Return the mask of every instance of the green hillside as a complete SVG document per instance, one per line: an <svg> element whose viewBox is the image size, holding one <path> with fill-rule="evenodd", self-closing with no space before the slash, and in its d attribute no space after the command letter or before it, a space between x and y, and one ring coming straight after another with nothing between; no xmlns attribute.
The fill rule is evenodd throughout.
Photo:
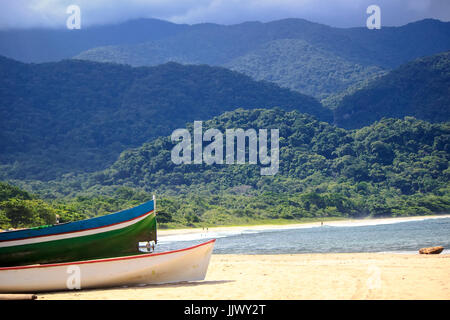
<svg viewBox="0 0 450 320"><path fill-rule="evenodd" d="M169 135L174 129L184 126L187 121L204 120L239 107L250 108L269 108L276 107L310 113L325 121L332 121L332 114L313 98L264 82L256 82L249 77L223 68L204 66L187 66L171 63L155 67L134 67L112 64L104 64L86 61L68 60L55 63L26 64L0 57L0 178L31 179L50 180L64 173L87 172L103 169L114 162L122 150L138 146L159 136Z"/></svg>
<svg viewBox="0 0 450 320"><path fill-rule="evenodd" d="M66 48L65 32L51 31L47 43L35 44L46 37L46 30L0 32L0 51L31 61L70 56L79 58L47 63L28 64L0 56L0 181L0 229L4 229L70 221L112 212L150 200L155 192L158 198L158 222L163 227L277 222L334 217L401 216L450 212L449 172L450 138L450 23L427 19L399 27L383 27L380 31L361 28L335 28L299 19L287 19L265 23L251 22L228 26L213 24L181 25L146 19L115 26L116 37L101 38L107 29L101 27L72 34L73 47ZM188 128L192 134L194 120L203 120L203 132L212 127L225 133L226 129L280 129L280 167L274 176L261 176L262 164L176 165L171 159L172 142L169 135L177 128ZM157 25L162 29L147 37L146 29ZM55 55L46 55L45 44Z"/></svg>
<svg viewBox="0 0 450 320"><path fill-rule="evenodd" d="M359 128L385 117L401 118L405 116L411 116L432 122L450 121L450 51L437 55L421 58L406 64L371 82L364 88L344 97L335 111L335 123L340 126L348 128Z"/></svg>
<svg viewBox="0 0 450 320"><path fill-rule="evenodd" d="M387 187L397 188L403 194L433 191L434 187L444 187L449 178L445 174L450 148L447 140L450 133L448 125L434 125L411 118L403 120L387 119L356 131L347 131L317 120L310 116L296 112L286 112L279 109L271 110L248 110L240 109L220 116L203 124L204 130L211 127L225 132L225 128L277 128L280 132L280 166L279 173L272 177L261 177L259 167L254 165L175 165L170 158L170 151L174 145L169 138L159 138L138 148L123 152L119 158L109 169L89 176L90 181L95 185L100 181L102 185L121 185L126 184L148 190L161 190L184 186L188 190L193 184L223 190L241 185L248 185L255 189L275 187L272 191L302 190L324 180L329 182L342 179L355 184L365 181ZM302 183L290 185L284 178L301 179L314 179L305 185ZM266 182L259 188L261 181Z"/></svg>
<svg viewBox="0 0 450 320"><path fill-rule="evenodd" d="M63 179L47 182L16 181L19 185L48 199L64 199L69 203L76 203L81 208L88 207L90 212L114 205L119 207L150 199L152 193L156 193L161 200L160 208L164 222L184 225L205 223L210 224L251 222L260 219L293 219L323 217L398 216L447 212L450 208L449 178L450 130L449 124L432 124L409 117L404 119L385 119L365 128L349 131L335 127L295 111L289 112L280 109L266 110L248 110L240 109L222 115L204 123L204 129L215 128L224 132L224 128L278 128L280 132L280 172L273 176L260 176L260 165L245 164L241 165L176 165L171 161L170 154L174 145L168 137L161 137L140 147L123 152L115 163L108 169L94 173L75 176L67 176Z"/></svg>

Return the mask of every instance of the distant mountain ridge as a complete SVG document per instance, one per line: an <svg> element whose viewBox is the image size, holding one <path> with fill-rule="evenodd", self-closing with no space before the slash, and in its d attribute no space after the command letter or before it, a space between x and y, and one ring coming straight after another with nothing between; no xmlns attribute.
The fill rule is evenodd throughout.
<svg viewBox="0 0 450 320"><path fill-rule="evenodd" d="M365 27L355 28L336 28L302 19L291 18L264 23L258 22L246 22L229 26L210 23L190 25L181 25L154 19L144 19L126 22L122 24L93 27L79 30L20 30L0 31L0 54L26 62L45 62L74 57L87 60L128 64L135 66L150 66L171 62L187 64L206 64L231 68L258 79L272 81L282 86L322 99L339 94L353 86L359 87L365 76L370 78L416 58L450 50L450 23L431 19L422 20L399 27L384 27L379 30L369 30ZM313 52L318 53L321 59L311 59Z"/></svg>
<svg viewBox="0 0 450 320"><path fill-rule="evenodd" d="M216 63L249 74L245 75L220 66L196 65L183 65L171 62L149 67L144 67L70 59L52 63L27 64L0 56L0 178L51 180L63 174L98 171L111 165L122 151L163 136L190 121L207 119L238 108L254 109L278 107L312 115L321 121L332 123L333 113L314 98L276 85L272 82L317 96L334 108L334 123L344 128L361 128L385 117L396 118L411 116L431 122L449 122L450 89L449 52L419 58L388 71L392 67L404 60L449 46L449 24L433 20L425 20L395 28L385 28L371 32L362 28L338 29L298 19L287 19L268 23L251 22L230 26L212 24L180 25L151 20L143 20L125 23L126 29L117 26L118 35L103 40L128 41L126 45L114 46L105 53L120 53L118 57L134 57L158 63L182 58L184 63ZM145 31L129 36L135 28L150 25L167 27L165 33L149 35ZM46 56L44 51L54 47L32 42L23 45L41 48L34 58ZM93 36L75 43L70 50L94 43ZM84 33L101 37L107 27L98 27ZM49 39L49 45L70 31L54 31L58 37ZM15 33L0 32L0 37L11 36ZM66 52L55 50L55 56ZM146 56L150 48L154 54ZM249 76L265 81L256 81Z"/></svg>
<svg viewBox="0 0 450 320"><path fill-rule="evenodd" d="M335 28L301 19L286 19L265 23L251 22L228 26L209 24L194 25L174 35L157 40L135 44L93 48L79 54L76 58L97 61L123 63L137 66L144 65L154 65L170 61L186 64L204 64L225 66L259 79L270 80L280 85L318 98L322 98L339 92L359 82L365 75L393 68L412 59L441 52L450 49L450 23L436 20L423 20L400 27L384 27L380 30L369 30L365 28ZM310 59L319 53L321 59Z"/></svg>
<svg viewBox="0 0 450 320"><path fill-rule="evenodd" d="M76 60L66 60L54 63L27 64L0 57L0 178L37 179L51 179L67 172L87 172L103 168L112 163L123 150L136 146L162 135L167 135L189 121L206 119L237 108L269 108L278 107L312 114L324 121L332 122L332 113L313 98L266 82L257 82L242 74L224 68L205 66L186 66L170 63L154 67L142 67L134 68L129 66Z"/></svg>
<svg viewBox="0 0 450 320"><path fill-rule="evenodd" d="M441 122L450 121L450 51L414 60L395 69L383 76L371 82L365 87L344 98L335 111L335 123L340 126L348 128L359 128L372 123L384 117L401 118L405 116L411 116L431 122Z"/></svg>
<svg viewBox="0 0 450 320"><path fill-rule="evenodd" d="M146 43L142 42L122 49L114 46L107 48L104 52L105 56L111 51L111 57L102 57L102 51L101 47L81 53L78 58L104 59L103 62L116 62L134 65L150 65L163 63L168 60L159 60L160 56L156 55L140 56L141 60L137 61L139 53L128 52L131 48L136 51L151 49L157 51L169 51L174 54L163 58L177 60L169 60L182 63L202 63L218 65L226 63L233 59L251 51L268 42L283 39L302 39L312 46L331 52L336 55L347 60L365 65L374 65L391 68L418 57L429 55L450 49L450 23L432 19L427 19L408 24L400 27L384 27L379 30L369 30L365 27L351 28L336 28L317 23L310 22L303 19L290 18L265 23L257 22L248 22L228 26L208 23L192 25L166 37L157 40L153 39ZM117 57L112 55L117 48Z"/></svg>

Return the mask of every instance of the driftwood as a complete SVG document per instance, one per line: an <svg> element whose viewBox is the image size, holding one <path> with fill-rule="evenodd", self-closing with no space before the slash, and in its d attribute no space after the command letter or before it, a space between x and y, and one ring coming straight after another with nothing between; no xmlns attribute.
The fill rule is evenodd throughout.
<svg viewBox="0 0 450 320"><path fill-rule="evenodd" d="M419 251L420 254L437 254L441 253L444 249L444 247L440 246L435 246L437 247L433 247L421 248Z"/></svg>
<svg viewBox="0 0 450 320"><path fill-rule="evenodd" d="M34 294L0 294L0 300L33 300L37 299L37 296Z"/></svg>

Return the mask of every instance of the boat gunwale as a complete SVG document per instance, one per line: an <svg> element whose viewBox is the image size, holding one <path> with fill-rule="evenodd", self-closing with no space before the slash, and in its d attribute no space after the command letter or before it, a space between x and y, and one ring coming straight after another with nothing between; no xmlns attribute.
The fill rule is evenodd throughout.
<svg viewBox="0 0 450 320"><path fill-rule="evenodd" d="M116 225L132 221L140 218L150 214L154 212L154 209L151 210L141 215L132 218L127 220L124 220L110 224L91 228L82 229L78 230L68 231L57 233L39 235L20 238L16 238L10 239L0 240L0 243L4 243L8 242L17 241L28 239L32 239L44 237L52 237L61 235L66 234L76 233L99 229L106 228ZM15 230L18 231L30 230L33 228L29 228L31 229ZM49 227L48 228L54 227L59 225L57 224ZM86 221L84 220L79 220L82 221ZM12 232L16 232L14 231L9 231ZM71 223L73 222L69 222L67 223ZM80 221L75 221L78 222Z"/></svg>
<svg viewBox="0 0 450 320"><path fill-rule="evenodd" d="M215 238L210 240L190 247L169 251L153 253L127 256L119 257L106 258L102 259L88 260L72 262L54 263L50 264L34 265L21 266L5 267L0 267L0 271L15 270L31 269L36 268L46 268L73 265L87 264L96 263L106 262L127 260L143 258L164 255L180 252L186 251L190 250L213 243L217 240Z"/></svg>
<svg viewBox="0 0 450 320"><path fill-rule="evenodd" d="M140 217L152 211L156 211L155 200L151 200L137 206L101 216L86 219L47 226L43 228L37 227L0 232L0 243L16 240L21 240L35 238L45 236L50 236L87 230L90 229L94 229L111 226L123 222L131 221L135 218L137 218L133 212L144 209L149 204L153 201L153 206L145 209L152 209L144 214L140 215ZM131 212L132 219L123 220Z"/></svg>

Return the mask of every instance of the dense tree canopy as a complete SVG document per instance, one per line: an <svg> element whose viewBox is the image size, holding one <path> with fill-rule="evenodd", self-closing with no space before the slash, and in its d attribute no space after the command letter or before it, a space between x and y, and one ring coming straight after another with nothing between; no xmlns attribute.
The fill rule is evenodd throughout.
<svg viewBox="0 0 450 320"><path fill-rule="evenodd" d="M276 109L267 110L261 109L250 110L238 109L203 123L203 130L214 128L224 132L226 128L280 129L280 170L275 176L261 176L258 165L244 164L236 165L174 164L169 157L174 144L169 137L161 137L140 147L123 152L115 163L108 169L89 174L71 175L61 179L44 183L39 181L15 182L71 212L77 212L90 216L109 212L150 200L153 193L158 194L161 225L208 225L232 223L246 223L271 219L288 219L336 217L390 216L428 214L447 212L450 208L449 178L450 124L433 124L410 117L402 119L385 119L358 130L347 130L335 127L304 114ZM187 123L187 128L192 131L192 124Z"/></svg>
<svg viewBox="0 0 450 320"><path fill-rule="evenodd" d="M335 124L347 128L360 128L384 117L391 117L400 118L406 116L411 116L432 122L444 122L450 120L450 51L419 59L408 63L371 82L366 86L343 98L335 111Z"/></svg>

